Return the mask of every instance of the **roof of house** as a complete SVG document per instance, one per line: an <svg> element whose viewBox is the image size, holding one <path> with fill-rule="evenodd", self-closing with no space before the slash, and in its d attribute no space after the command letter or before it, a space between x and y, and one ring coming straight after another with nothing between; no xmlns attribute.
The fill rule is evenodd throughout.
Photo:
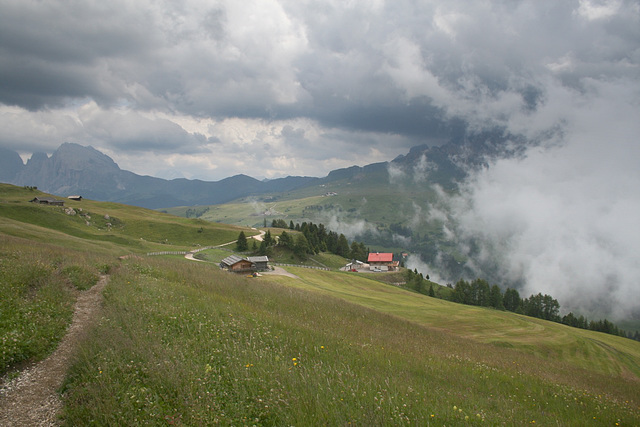
<svg viewBox="0 0 640 427"><path fill-rule="evenodd" d="M268 262L269 260L267 256L254 256L252 257L247 257L248 261L252 262L253 263L264 262Z"/></svg>
<svg viewBox="0 0 640 427"><path fill-rule="evenodd" d="M54 198L50 197L36 197L31 201L46 202L50 203L55 202L62 202L62 200L58 200Z"/></svg>
<svg viewBox="0 0 640 427"><path fill-rule="evenodd" d="M229 266L231 266L237 263L242 261L246 261L245 259L240 257L236 255L230 255L222 260L221 263L222 264Z"/></svg>
<svg viewBox="0 0 640 427"><path fill-rule="evenodd" d="M31 202L42 204L54 205L59 206L64 206L64 201L49 197L37 197L33 199L32 198Z"/></svg>
<svg viewBox="0 0 640 427"><path fill-rule="evenodd" d="M393 254L391 253L381 253L375 252L377 253L369 253L368 260L368 262L392 262L393 260Z"/></svg>

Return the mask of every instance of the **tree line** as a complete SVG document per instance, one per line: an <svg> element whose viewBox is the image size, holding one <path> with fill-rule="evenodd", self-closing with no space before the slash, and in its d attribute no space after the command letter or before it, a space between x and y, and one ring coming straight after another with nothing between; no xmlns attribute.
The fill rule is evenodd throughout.
<svg viewBox="0 0 640 427"><path fill-rule="evenodd" d="M329 252L350 259L366 260L369 252L368 248L361 242L354 241L350 243L344 235L327 229L324 224L315 224L311 222L294 223L291 220L288 224L282 219L274 219L270 227L284 229L276 240L268 229L259 245L254 241L252 249L255 253L268 256L269 248L276 245L289 248L298 258L305 259L309 256L323 252ZM250 250L245 233L241 231L236 246L240 252ZM294 234L285 230L299 232Z"/></svg>
<svg viewBox="0 0 640 427"><path fill-rule="evenodd" d="M406 283L408 287L419 292L433 297L437 297L459 303L469 305L488 307L500 310L505 310L533 317L564 324L569 326L621 336L640 341L640 332L628 333L607 319L589 321L585 316L576 316L572 312L560 317L560 303L550 295L539 293L523 299L517 290L508 288L503 293L499 286L489 284L486 280L476 279L470 282L461 279L453 286L447 285L451 290L446 298L440 293L434 292L433 283L428 281L429 275L425 279L421 273L407 269L406 274Z"/></svg>

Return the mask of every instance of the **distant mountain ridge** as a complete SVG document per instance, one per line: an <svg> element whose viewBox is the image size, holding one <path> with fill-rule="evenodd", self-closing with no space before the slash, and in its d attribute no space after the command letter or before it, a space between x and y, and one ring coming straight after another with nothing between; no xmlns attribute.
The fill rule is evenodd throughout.
<svg viewBox="0 0 640 427"><path fill-rule="evenodd" d="M90 199L123 203L153 209L165 207L224 203L239 197L243 197L253 194L286 191L310 184L320 178L302 177L289 177L263 182L245 175L239 175L212 182L180 178L171 180L139 175L122 169L108 156L91 147L87 147L72 143L63 143L50 157L43 153L34 153L25 166L17 153L3 149L2 153L2 171L1 180L16 185L36 186L41 190L61 196L77 194Z"/></svg>
<svg viewBox="0 0 640 427"><path fill-rule="evenodd" d="M110 201L154 209L181 206L221 204L243 197L288 191L345 179L360 179L389 180L388 171L390 167L405 171L410 174L419 170L427 176L429 182L447 186L454 186L465 177L469 167L474 167L486 161L486 157L504 154L496 140L506 140L503 135L495 132L476 136L470 140L452 141L440 147L418 146L411 149L407 155L399 156L390 162L373 163L364 167L356 166L331 171L325 178L292 176L262 181L242 174L216 181L189 180L182 178L170 180L140 175L121 169L110 157L91 147L72 143L63 143L50 157L43 153L34 153L25 166L17 152L0 148L0 181L21 186L35 186L43 191L61 196L78 195L95 200Z"/></svg>

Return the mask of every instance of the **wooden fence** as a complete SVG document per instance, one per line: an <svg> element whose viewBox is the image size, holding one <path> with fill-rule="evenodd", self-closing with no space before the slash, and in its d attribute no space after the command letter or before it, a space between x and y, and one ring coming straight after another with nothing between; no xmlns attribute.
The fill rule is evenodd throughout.
<svg viewBox="0 0 640 427"><path fill-rule="evenodd" d="M165 251L161 252L151 252L146 254L147 256L162 255L185 255L189 252L187 251Z"/></svg>
<svg viewBox="0 0 640 427"><path fill-rule="evenodd" d="M314 269L321 270L330 271L330 269L325 267L310 266L306 265L293 264L277 263L273 263L272 261L271 265L283 266L296 267Z"/></svg>

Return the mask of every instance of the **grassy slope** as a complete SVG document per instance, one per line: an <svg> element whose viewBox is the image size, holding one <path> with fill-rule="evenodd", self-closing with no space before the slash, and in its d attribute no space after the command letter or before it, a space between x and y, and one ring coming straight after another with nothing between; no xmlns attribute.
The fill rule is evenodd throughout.
<svg viewBox="0 0 640 427"><path fill-rule="evenodd" d="M126 253L173 247L156 242L181 223L184 231L171 238L187 246L201 226L213 235L207 241L224 241L229 237L193 220L176 220L158 213L158 227L127 225L156 221L156 214L136 208L82 201L80 206L101 216L107 213L125 225L118 232L115 220L111 233L126 243L105 239L110 233L63 214L52 223L43 220L42 211L56 215L54 207L34 207L21 199L33 194L22 189L2 188L0 208L3 265L14 268L23 248L49 248L29 251L55 273L80 262L87 271L111 261L115 268L107 293L104 319L82 351L67 383L66 420L71 425L100 419L104 424L130 424L142 421L198 423L327 424L424 424L431 420L440 423L480 422L518 424L532 421L582 425L596 417L599 422L638 425L640 343L607 335L574 329L508 313L453 304L424 297L353 274L291 269L301 280L279 277L245 278L223 274L209 264L166 259L132 259L115 266L114 256L120 249ZM27 213L19 217L12 208L22 203ZM140 229L148 234L140 241Z"/></svg>
<svg viewBox="0 0 640 427"><path fill-rule="evenodd" d="M65 208L33 204L27 201L34 197L45 195L38 191L32 191L0 183L0 231L7 234L21 236L26 234L33 238L49 241L65 246L72 246L84 243L95 249L102 248L113 253L123 254L128 252L141 253L152 251L191 249L198 246L213 246L235 240L242 229L224 224L216 224L201 220L181 218L146 209L113 203L99 202L84 200L80 202L65 200ZM69 207L73 208L79 213L75 215L66 215L64 209ZM244 230L248 236L259 232ZM80 209L90 216L86 217L80 215ZM109 229L107 223L113 224Z"/></svg>
<svg viewBox="0 0 640 427"><path fill-rule="evenodd" d="M302 280L279 277L251 279L214 270L208 264L158 258L126 261L113 275L106 296L104 319L83 349L66 384L65 420L70 426L88 423L130 425L146 422L154 424L223 425L420 425L497 424L518 425L534 422L545 425L636 425L640 422L638 376L632 375L603 374L595 364L586 369L556 355L543 356L481 342L482 328L477 321L508 331L515 326L531 332L530 345L549 342L548 334L539 334L538 325L518 316L500 322L492 319L492 313L462 315L463 306L442 302L442 313L458 313L461 333L436 326L442 317L433 315L434 322L414 318L418 311L427 311L426 297L404 303L399 290L351 275L292 269ZM384 306L384 291L395 315L370 307ZM632 356L637 363L638 343L631 342ZM377 287L369 296L354 291L357 287L366 292ZM618 341L603 341L620 350ZM587 333L592 339L600 339L599 334Z"/></svg>
<svg viewBox="0 0 640 427"><path fill-rule="evenodd" d="M99 274L106 271L117 262L117 256L154 251L179 250L200 246L221 244L236 239L240 229L232 226L208 223L200 220L188 220L144 209L111 203L103 203L86 200L79 202L65 200L65 208L33 204L28 201L45 193L0 183L0 375L10 372L25 363L42 359L53 350L63 335L70 320L77 289L87 289L96 283ZM77 214L69 215L64 212L67 207L73 207ZM249 234L258 232L245 230Z"/></svg>
<svg viewBox="0 0 640 427"><path fill-rule="evenodd" d="M78 290L88 289L96 283L100 274L108 270L113 258L82 250L65 248L28 239L9 236L0 233L0 376L28 362L42 359L55 349L56 345L65 333L72 316L74 301Z"/></svg>
<svg viewBox="0 0 640 427"><path fill-rule="evenodd" d="M416 210L415 206L421 206L420 213L426 215L429 204L435 197L431 189L410 190L400 185L378 184L389 181L386 177L378 181L353 179L337 181L323 186L317 186L275 195L276 200L270 200L270 196L264 196L259 199L245 198L231 203L208 206L208 210L200 218L205 220L240 225L262 226L265 218L269 224L274 219L281 218L295 223L305 221L326 223L332 216L339 216L343 222L359 222L363 217L373 224L405 223L409 221L415 221ZM422 222L413 226L420 234L440 232L440 228L432 224ZM167 212L180 216L185 216L188 207L166 208ZM270 208L274 213L266 216L261 215ZM336 196L324 196L328 192L336 192ZM197 207L201 211L206 207Z"/></svg>
<svg viewBox="0 0 640 427"><path fill-rule="evenodd" d="M630 376L640 378L640 343L611 335L572 328L556 323L487 308L462 305L409 292L362 276L336 272L319 272L296 268L290 268L301 280L275 279L288 281L289 285L304 289L311 289L415 322L419 324L447 331L454 335L476 341L519 350L550 360L556 360L611 375Z"/></svg>

